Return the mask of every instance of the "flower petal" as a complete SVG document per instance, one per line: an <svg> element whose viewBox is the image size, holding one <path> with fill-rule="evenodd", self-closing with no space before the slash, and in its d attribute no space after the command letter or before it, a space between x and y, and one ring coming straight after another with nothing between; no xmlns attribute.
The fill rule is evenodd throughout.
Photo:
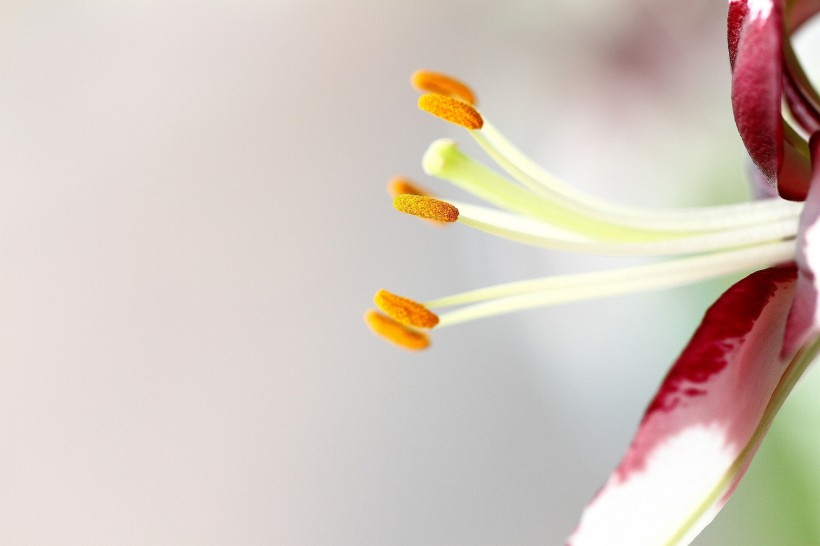
<svg viewBox="0 0 820 546"><path fill-rule="evenodd" d="M782 10L779 2L771 0L732 0L729 5L728 26L728 36L730 59L732 67L732 102L736 123L742 139L754 162L771 182L776 180L782 151L782 125L780 108L782 89Z"/></svg>
<svg viewBox="0 0 820 546"><path fill-rule="evenodd" d="M820 0L794 0L788 3L785 15L786 19L786 25L789 31L793 31L798 28L820 10Z"/></svg>
<svg viewBox="0 0 820 546"><path fill-rule="evenodd" d="M793 265L759 271L735 284L708 310L700 327L667 376L645 414L635 437L624 459L585 511L569 543L575 546L607 544L687 544L711 520L733 491L749 463L762 433L760 422L789 362L781 357L781 348L787 314L793 299L796 271Z"/></svg>
<svg viewBox="0 0 820 546"><path fill-rule="evenodd" d="M788 319L784 352L793 352L806 342L807 338L820 332L820 306L818 300L820 289L815 271L820 271L820 133L815 133L810 142L814 168L811 186L800 220L800 228L798 236L796 258L799 272L795 300Z"/></svg>
<svg viewBox="0 0 820 546"><path fill-rule="evenodd" d="M820 129L820 113L816 105L813 89L802 84L798 75L794 73L787 67L784 74L783 89L783 94L792 116L798 125L805 131L810 134Z"/></svg>
<svg viewBox="0 0 820 546"><path fill-rule="evenodd" d="M744 21L748 15L749 9L746 0L730 0L729 6L727 26L727 36L729 52L730 65L733 71L735 64L742 26Z"/></svg>
<svg viewBox="0 0 820 546"><path fill-rule="evenodd" d="M778 197L775 189L768 182L765 176L760 171L754 163L749 159L746 166L747 177L751 191L752 199L756 200L763 199L768 199Z"/></svg>

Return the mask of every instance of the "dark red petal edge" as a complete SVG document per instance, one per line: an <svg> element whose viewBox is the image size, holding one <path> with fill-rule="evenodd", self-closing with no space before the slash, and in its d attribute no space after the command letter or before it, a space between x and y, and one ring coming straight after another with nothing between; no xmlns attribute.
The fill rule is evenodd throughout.
<svg viewBox="0 0 820 546"><path fill-rule="evenodd" d="M749 10L745 0L741 1L735 0L731 0L729 6L727 28L727 36L730 64L733 71L734 69L738 46L743 22L748 14Z"/></svg>
<svg viewBox="0 0 820 546"><path fill-rule="evenodd" d="M730 58L733 67L732 80L732 102L736 123L741 137L753 161L770 181L776 181L782 157L782 121L780 107L782 92L782 9L779 2L773 2L770 12L765 16L750 11L746 3L732 2L729 9L728 32Z"/></svg>

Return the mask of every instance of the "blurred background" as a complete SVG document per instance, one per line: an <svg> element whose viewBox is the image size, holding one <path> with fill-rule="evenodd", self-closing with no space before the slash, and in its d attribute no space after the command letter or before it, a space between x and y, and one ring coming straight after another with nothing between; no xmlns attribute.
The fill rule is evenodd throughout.
<svg viewBox="0 0 820 546"><path fill-rule="evenodd" d="M747 199L746 160L731 118L724 3L707 0L531 1L450 0L402 2L302 0L11 2L0 4L0 489L0 544L560 544L625 450L644 408L708 305L733 279L663 292L567 305L488 320L434 333L431 350L407 354L372 336L360 319L377 289L384 288L422 300L500 282L635 263L560 254L494 240L460 226L440 230L393 211L384 187L391 175L405 174L444 196L461 197L458 191L423 176L419 158L432 139L451 136L470 149L467 135L417 110L408 75L419 67L449 72L474 85L486 116L536 159L580 187L620 202L658 206L712 204ZM696 544L820 545L820 426L820 379L815 372L790 399L734 498Z"/></svg>

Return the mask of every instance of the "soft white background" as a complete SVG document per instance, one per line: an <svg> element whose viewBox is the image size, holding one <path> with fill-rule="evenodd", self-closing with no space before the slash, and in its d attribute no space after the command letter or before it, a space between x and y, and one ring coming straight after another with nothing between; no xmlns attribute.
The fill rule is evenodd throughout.
<svg viewBox="0 0 820 546"><path fill-rule="evenodd" d="M467 142L466 135L418 111L407 78L419 66L452 72L476 86L483 110L523 148L576 184L619 201L664 206L703 204L744 198L744 156L732 125L724 31L725 7L722 2L576 1L193 1L3 2L0 13L0 544L560 544L621 454L655 386L725 282L664 293L565 306L441 331L425 354L405 354L371 336L360 319L374 291L382 287L422 299L497 282L618 265L616 261L570 257L488 239L463 227L438 230L392 211L383 184L394 174L406 174L448 196L460 194L422 176L419 161L428 142L445 135ZM755 465L750 481L700 543L784 544L782 530L795 527L799 510L768 524L753 511L772 514L776 484L755 494ZM788 431L777 466L794 465Z"/></svg>

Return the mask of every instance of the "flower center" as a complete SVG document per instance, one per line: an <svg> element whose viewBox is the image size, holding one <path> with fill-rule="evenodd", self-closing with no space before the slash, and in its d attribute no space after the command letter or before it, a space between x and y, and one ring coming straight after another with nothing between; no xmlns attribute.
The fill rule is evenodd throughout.
<svg viewBox="0 0 820 546"><path fill-rule="evenodd" d="M773 265L794 259L797 228L802 204L775 198L745 203L688 209L654 209L636 208L605 201L574 188L542 169L509 141L474 107L475 99L469 87L448 76L421 71L413 75L413 84L423 91L434 91L419 98L420 109L464 128L506 174L501 174L462 152L452 140L433 141L422 159L425 173L454 184L494 207L435 199L413 185L408 192L401 192L395 181L391 184L395 207L402 212L439 222L456 222L493 235L531 245L572 252L614 256L653 256L676 257L663 262L605 271L556 276L499 285L417 303L385 291L378 292L375 303L386 314L369 315L368 323L375 332L406 348L420 349L420 342L402 343L409 333L419 333L435 324L430 315L438 319L437 328L524 309L621 294L668 288ZM429 309L444 309L459 306L436 317ZM382 326L392 319L396 323L389 329ZM420 321L408 320L409 316L426 317ZM373 328L377 315L381 329Z"/></svg>

